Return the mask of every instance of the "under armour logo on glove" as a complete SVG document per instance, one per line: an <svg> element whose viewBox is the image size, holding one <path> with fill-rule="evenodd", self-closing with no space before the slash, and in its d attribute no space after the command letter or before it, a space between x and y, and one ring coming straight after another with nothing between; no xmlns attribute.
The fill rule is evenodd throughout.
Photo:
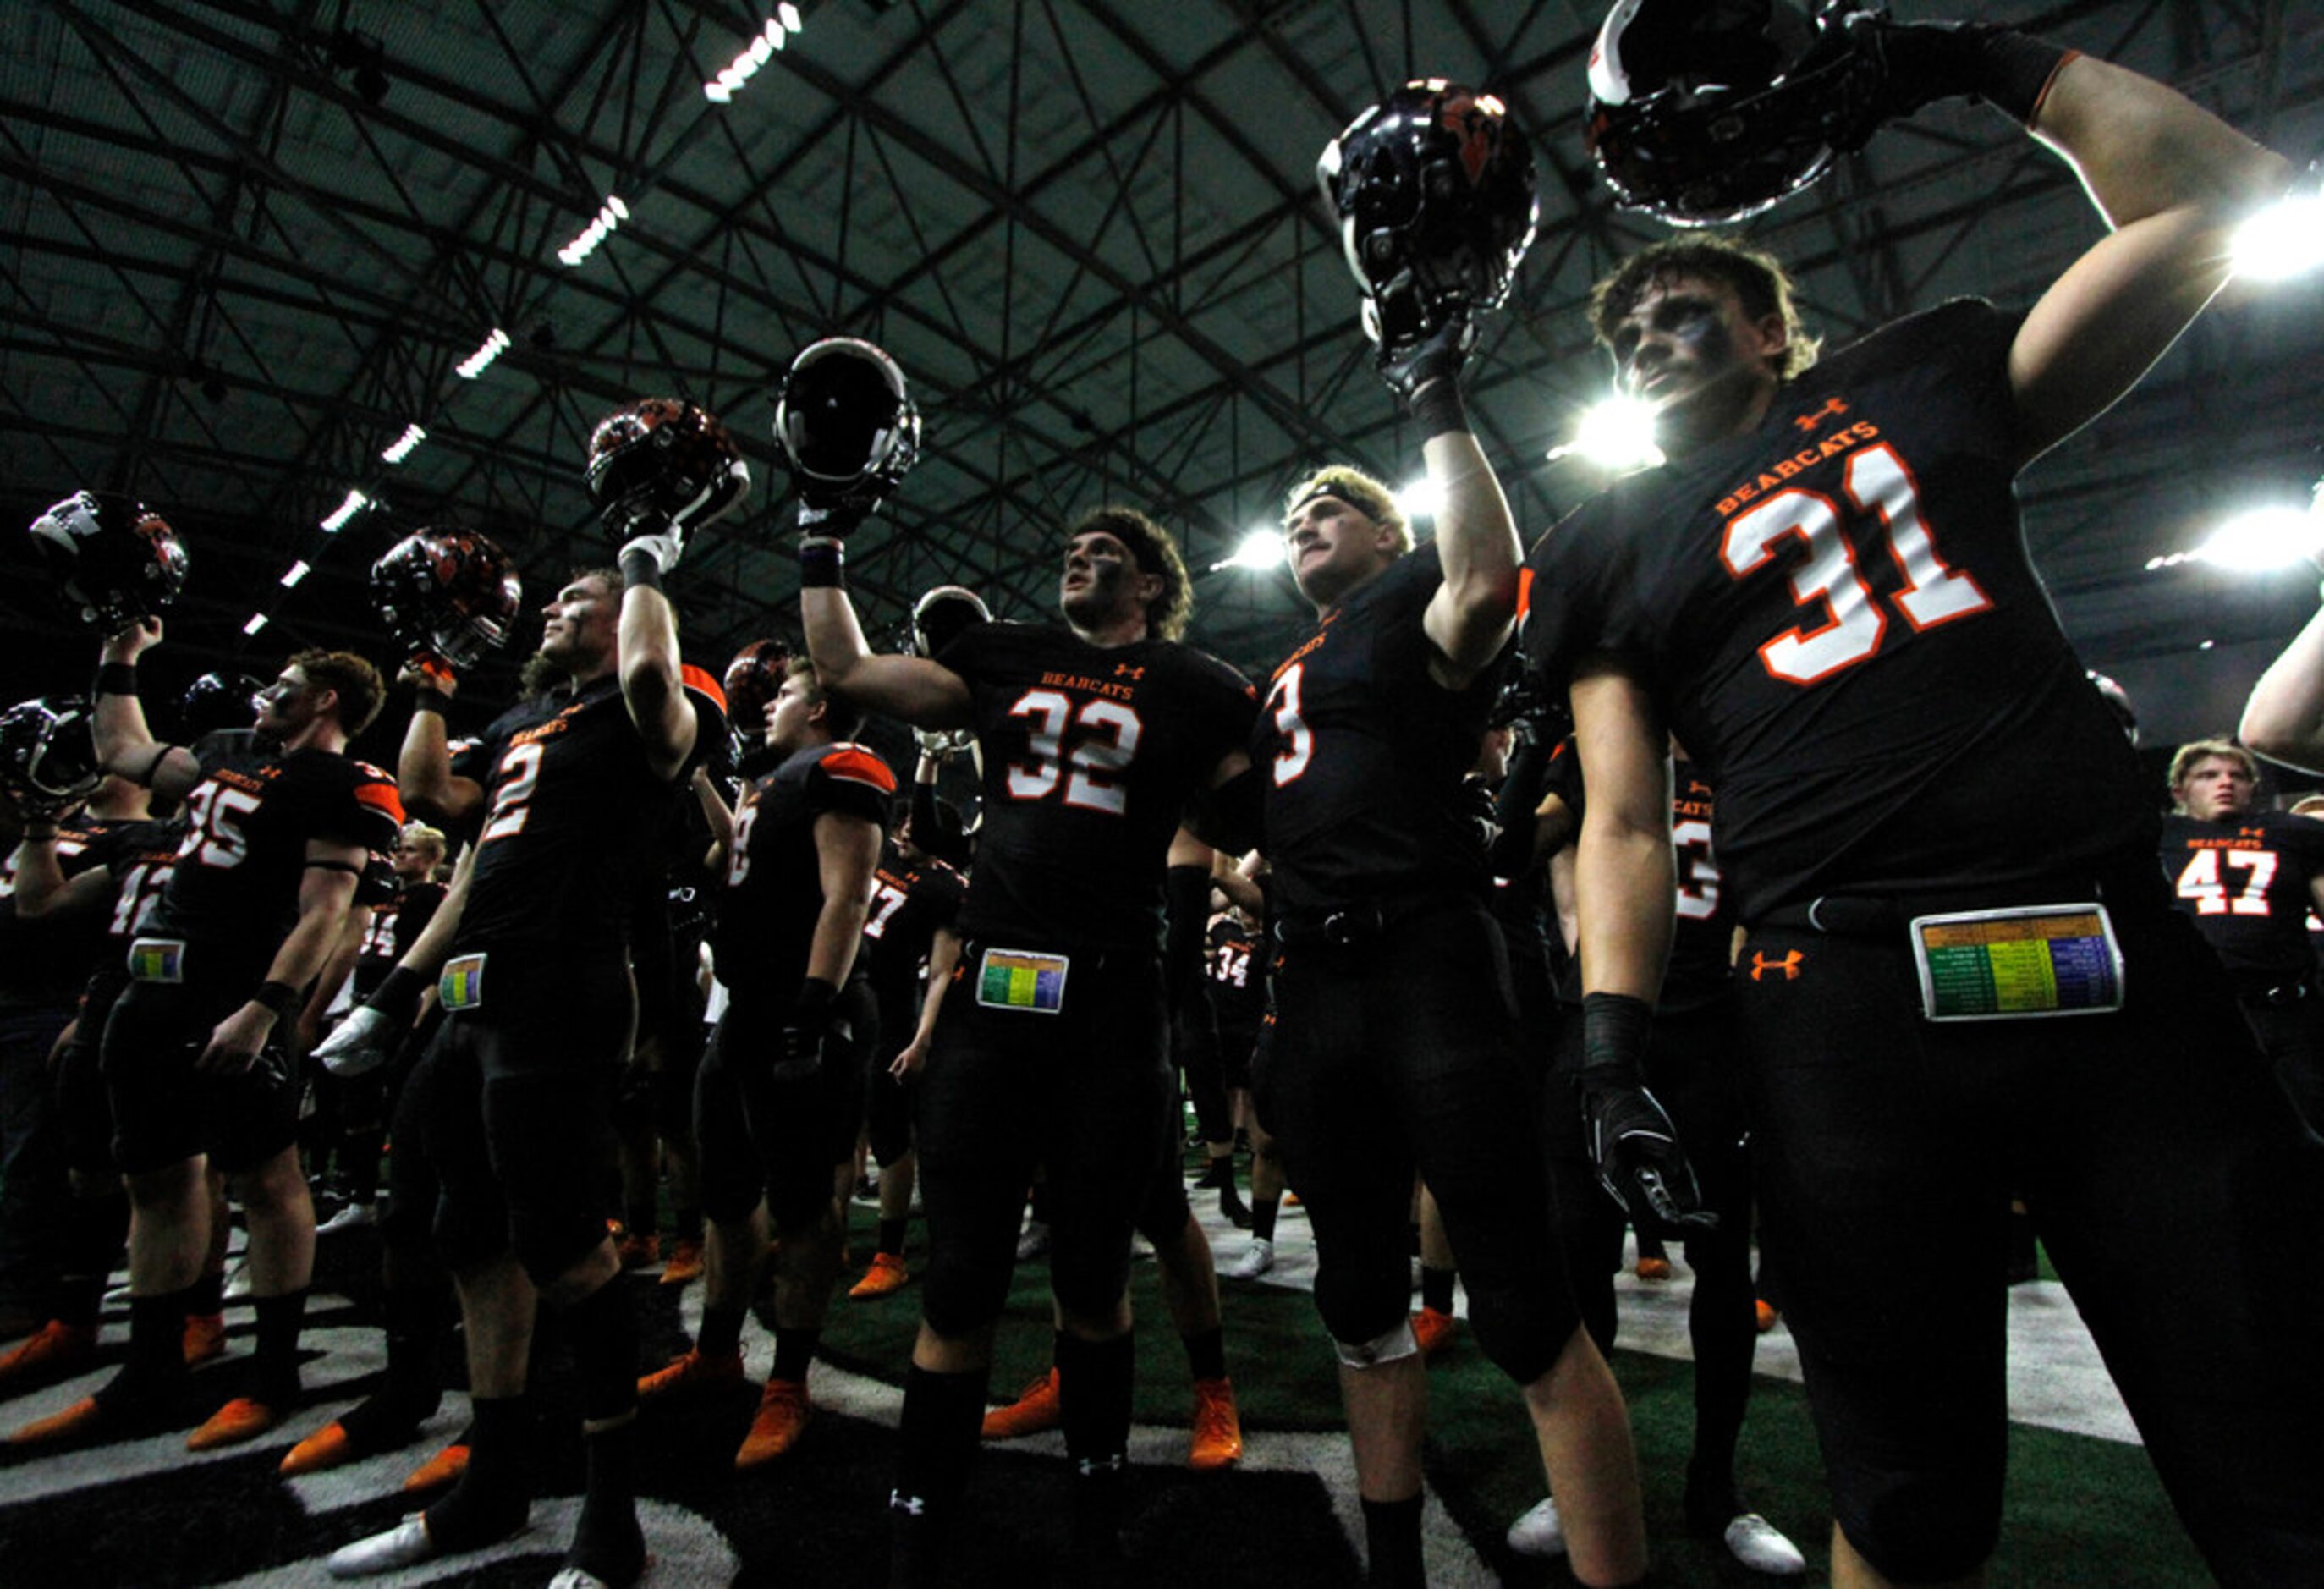
<svg viewBox="0 0 2324 1589"><path fill-rule="evenodd" d="M1704 1208L1698 1182L1665 1109L1643 1086L1628 1083L1592 1083L1585 1075L1582 1086L1587 1142L1602 1186L1621 1207L1635 1217L1647 1213L1664 1224L1685 1230L1715 1231L1719 1216Z"/></svg>

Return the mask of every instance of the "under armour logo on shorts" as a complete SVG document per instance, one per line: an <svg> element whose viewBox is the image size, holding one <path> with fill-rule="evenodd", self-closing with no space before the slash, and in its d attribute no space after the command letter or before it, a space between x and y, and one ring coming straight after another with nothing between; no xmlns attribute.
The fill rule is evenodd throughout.
<svg viewBox="0 0 2324 1589"><path fill-rule="evenodd" d="M1804 957L1802 951L1794 949L1787 952L1780 960L1768 960L1761 951L1754 951L1751 970L1751 980L1756 983L1761 981L1765 973L1780 972L1785 981L1797 980Z"/></svg>

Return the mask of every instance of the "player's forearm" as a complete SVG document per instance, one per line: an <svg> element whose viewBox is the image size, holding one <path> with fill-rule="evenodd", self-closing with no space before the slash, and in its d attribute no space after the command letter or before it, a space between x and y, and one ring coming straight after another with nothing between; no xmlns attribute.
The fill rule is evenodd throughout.
<svg viewBox="0 0 2324 1589"><path fill-rule="evenodd" d="M663 776L672 775L692 752L696 729L693 714L686 699L674 614L664 594L650 586L632 585L623 591L618 631L620 683L628 711Z"/></svg>
<svg viewBox="0 0 2324 1589"><path fill-rule="evenodd" d="M151 733L137 694L100 689L94 699L91 722L94 747L100 765L106 771L143 784L151 781L161 748Z"/></svg>
<svg viewBox="0 0 2324 1589"><path fill-rule="evenodd" d="M1501 485L1473 435L1465 430L1443 432L1425 440L1423 451L1430 479L1443 494L1436 519L1436 542L1444 574L1442 613L1432 612L1431 636L1454 664L1469 670L1484 666L1502 648L1515 617L1522 550Z"/></svg>
<svg viewBox="0 0 2324 1589"><path fill-rule="evenodd" d="M448 734L438 697L424 682L417 688L427 693L426 705L415 706L398 754L397 771L399 794L408 811L416 817L456 824L468 816L475 786L470 784L471 798L466 800L451 771Z"/></svg>
<svg viewBox="0 0 2324 1589"><path fill-rule="evenodd" d="M1666 818L1655 828L1641 828L1592 806L1586 812L1576 853L1574 888L1582 992L1625 994L1653 1003L1659 993L1674 928L1675 874Z"/></svg>
<svg viewBox="0 0 2324 1589"><path fill-rule="evenodd" d="M2290 164L2168 87L2130 70L2087 56L2076 56L2059 69L2036 115L2032 131L2070 161L2111 225L2121 228L2175 209L2190 209L2233 222L2257 204L2282 192L2291 175Z"/></svg>
<svg viewBox="0 0 2324 1589"><path fill-rule="evenodd" d="M963 953L963 940L950 928L939 928L933 938L927 969L927 980L912 1042L925 1041L931 1038L947 992Z"/></svg>
<svg viewBox="0 0 2324 1589"><path fill-rule="evenodd" d="M348 878L347 888L334 894L318 894L302 900L300 919L280 947L269 968L265 982L301 991L318 977L339 937L354 881Z"/></svg>
<svg viewBox="0 0 2324 1589"><path fill-rule="evenodd" d="M843 985L851 973L868 915L868 901L861 892L848 898L826 897L818 914L811 942L807 975L809 979L820 979L836 986ZM867 873L864 880L867 889L870 880Z"/></svg>
<svg viewBox="0 0 2324 1589"><path fill-rule="evenodd" d="M399 968L431 977L448 956L464 915L477 850L473 845L463 855L452 882L425 928L416 938L397 962Z"/></svg>
<svg viewBox="0 0 2324 1589"><path fill-rule="evenodd" d="M2273 760L2311 770L2324 768L2324 610L2319 610L2261 676L2245 708L2238 732L2241 741L2252 750Z"/></svg>

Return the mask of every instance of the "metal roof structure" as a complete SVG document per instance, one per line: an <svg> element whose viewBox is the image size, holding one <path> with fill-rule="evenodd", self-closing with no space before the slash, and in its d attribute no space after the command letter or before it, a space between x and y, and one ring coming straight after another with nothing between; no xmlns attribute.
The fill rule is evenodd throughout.
<svg viewBox="0 0 2324 1589"><path fill-rule="evenodd" d="M744 639L797 628L786 494L769 431L774 379L807 341L844 333L881 342L908 373L927 421L922 463L850 557L869 626L886 633L930 584L968 583L1012 616L1049 605L1059 530L1079 510L1121 499L1175 526L1197 571L1223 561L1305 466L1345 458L1397 482L1419 474L1417 444L1370 368L1351 283L1312 169L1328 138L1407 75L1445 74L1499 92L1536 145L1542 226L1510 309L1488 326L1471 406L1529 534L1598 485L1587 465L1545 456L1609 381L1580 313L1591 282L1660 226L1612 205L1581 145L1583 63L1603 9L1592 0L804 0L773 8L745 0L13 0L0 14L0 507L15 525L76 487L132 490L176 522L196 563L168 648L191 671L237 655L263 672L294 642L383 647L363 590L370 560L411 528L451 522L485 530L520 557L532 598L605 550L579 483L585 442L597 417L630 397L677 393L720 413L744 442L758 484L746 512L705 535L671 581L694 658L715 668ZM2252 497L2301 503L2319 463L2319 285L2233 291L2131 397L2024 477L2028 535L2085 659L2125 680L2164 734L2219 726L2262 661L2312 608L2304 581L2144 565L2194 543L2223 505ZM1956 104L1899 125L1748 229L1797 268L1810 319L1834 342L1957 293L2027 303L2102 231L2069 170L1987 109ZM2085 0L1976 8L2162 78L2298 160L2324 142L2324 0ZM1265 668L1305 615L1282 572L1203 571L1193 638L1250 670ZM18 536L0 597L11 675L51 688L85 678L87 637L61 614ZM705 90L758 39L759 62L721 101ZM368 500L335 532L320 525L355 491ZM398 462L382 457L415 425L426 433Z"/></svg>

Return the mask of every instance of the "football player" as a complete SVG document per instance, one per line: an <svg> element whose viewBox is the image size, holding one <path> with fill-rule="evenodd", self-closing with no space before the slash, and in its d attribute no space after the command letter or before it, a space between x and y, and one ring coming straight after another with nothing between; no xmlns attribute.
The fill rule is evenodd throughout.
<svg viewBox="0 0 2324 1589"><path fill-rule="evenodd" d="M760 1466L792 1450L811 1416L807 1379L843 1257L844 1213L835 1189L835 1167L851 1163L862 1116L866 1052L876 1048L877 1003L860 952L896 777L873 750L852 741L861 714L820 688L809 661L795 657L766 715L765 747L779 758L731 814L713 810L710 870L724 878L710 947L730 998L698 1072L695 1120L708 1239L703 1321L689 1352L638 1384L641 1400L742 1380L741 1331L772 1237L776 1240L774 1363L752 1426L733 1460L738 1470Z"/></svg>
<svg viewBox="0 0 2324 1589"><path fill-rule="evenodd" d="M2285 183L2288 167L2170 89L2122 69L2001 29L1894 25L1861 15L1847 25L1875 75L1868 121L1952 94L1979 94L2070 162L2109 228L2025 313L1961 299L1891 324L1818 364L1774 262L1715 238L1675 238L1626 261L1594 296L1592 319L1627 391L1655 406L1665 464L1617 482L1536 548L1525 652L1571 698L1589 798L1577 856L1587 1065L1634 1081L1650 1033L1676 898L1667 743L1674 729L1719 790L1713 845L1749 938L1737 994L1763 1249L1794 1330L1833 1497L1835 1583L1971 1580L1997 1541L2003 1485L2003 1231L2012 1191L2020 1193L2130 1408L2181 1517L2223 1581L2284 1584L2324 1573L2323 1363L2311 1349L2320 1265L2280 1269L2276 1253L2314 1251L2318 1178L2212 960L2159 883L2157 818L2129 744L2068 644L2024 551L2010 480L2118 398L2223 284L2232 226ZM1867 1269L1861 1252L1899 1245L1912 1261Z"/></svg>
<svg viewBox="0 0 2324 1589"><path fill-rule="evenodd" d="M2172 757L2169 781L2175 808L2163 823L2161 864L2181 910L2190 915L2227 970L2246 1018L2309 1134L2324 1146L2324 1001L2317 997L2317 960L2305 927L2311 909L2324 907L2324 826L2257 806L2258 764L2250 752L2230 741L2204 739L2181 745Z"/></svg>
<svg viewBox="0 0 2324 1589"><path fill-rule="evenodd" d="M300 1398L298 1339L313 1261L315 1216L295 1144L297 1095L286 1027L340 934L368 853L392 847L403 814L389 775L344 755L346 744L377 714L383 686L371 663L347 652L300 651L258 697L255 734L210 734L189 749L154 740L137 697L136 659L163 637L160 619L147 618L103 642L96 705L96 747L106 768L185 807L188 828L158 910L126 956L132 982L107 1018L99 1056L114 1121L114 1155L130 1190L131 1344L127 1365L93 1396L15 1433L17 1444L75 1441L173 1427L189 1388L182 1350L190 1298L213 1240L208 1169L224 1169L246 1211L258 1340L249 1393L228 1401L188 1437L196 1451L252 1439L280 1422Z"/></svg>
<svg viewBox="0 0 2324 1589"><path fill-rule="evenodd" d="M934 659L872 654L844 589L843 543L820 523L802 537L802 614L817 676L840 697L926 728L973 728L982 749L982 814L975 865L959 924L964 956L939 1015L920 1099L920 1173L931 1247L921 1326L907 1380L899 1470L891 1504L898 1581L919 1581L939 1570L945 1531L976 1448L996 1322L1015 1258L1019 1211L1038 1155L1047 1174L1064 1430L1075 1479L1075 1547L1096 1558L1115 1553L1133 1361L1127 1287L1131 1224L1176 1133L1157 931L1167 850L1187 808L1248 770L1241 744L1255 703L1240 674L1176 640L1191 605L1190 580L1172 538L1139 513L1105 507L1077 521L1066 538L1058 600L1063 624L990 623L965 629Z"/></svg>

